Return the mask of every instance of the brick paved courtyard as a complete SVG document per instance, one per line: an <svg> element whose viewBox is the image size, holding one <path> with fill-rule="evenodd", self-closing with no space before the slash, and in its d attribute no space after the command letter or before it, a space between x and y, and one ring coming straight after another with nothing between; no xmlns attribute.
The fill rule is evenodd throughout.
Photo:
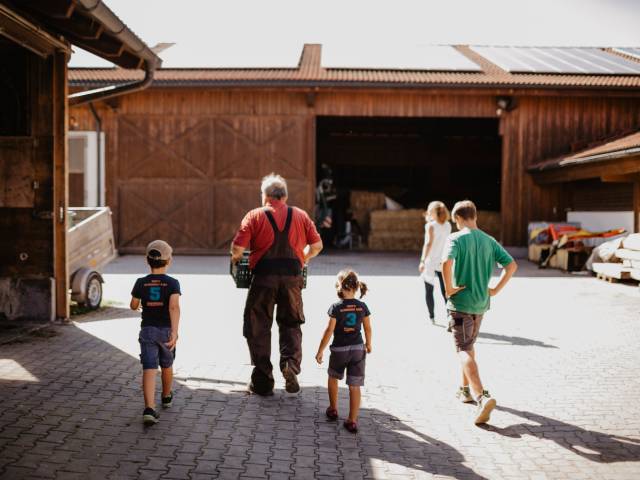
<svg viewBox="0 0 640 480"><path fill-rule="evenodd" d="M148 429L142 426L136 315L125 308L133 280L145 270L142 257L121 257L108 268L105 291L109 306L96 313L74 317L75 322L0 345L0 478L98 478L302 478L635 479L640 478L640 347L640 295L637 287L604 283L592 278L539 271L522 261L518 276L495 301L484 323L478 347L481 375L499 404L489 425L481 428L472 425L473 406L457 404L453 396L458 383L457 362L441 309L437 327L427 323L422 284L415 274L416 259L408 255L325 255L313 266L305 299L307 322L304 329L303 391L297 398L283 395L283 380L278 375L275 396L266 399L247 395L244 390L250 372L247 349L241 334L241 314L246 291L236 290L226 272L227 258L177 258L173 272L183 286L181 335L176 358L177 381L174 407L161 413L161 423ZM368 361L359 434L354 436L324 419L326 371L312 360L325 324L327 307L334 301L332 274L345 265L355 266L372 289L366 300L372 312L374 350ZM342 388L340 414L347 414L347 390Z"/></svg>

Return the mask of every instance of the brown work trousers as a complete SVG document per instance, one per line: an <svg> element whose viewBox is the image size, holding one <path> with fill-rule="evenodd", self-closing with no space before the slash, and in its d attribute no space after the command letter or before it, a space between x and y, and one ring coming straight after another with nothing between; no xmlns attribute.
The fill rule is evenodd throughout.
<svg viewBox="0 0 640 480"><path fill-rule="evenodd" d="M245 307L243 333L248 343L252 363L254 367L251 378L254 390L258 393L267 393L273 390L274 385L273 368L270 357L271 351L271 333L274 309L277 305L276 319L279 329L280 361L279 365L281 370L287 365L295 374L299 374L302 355L301 343L302 339L301 323L304 323L303 305L301 292L304 279L300 276L258 275L254 277L248 293Z"/></svg>

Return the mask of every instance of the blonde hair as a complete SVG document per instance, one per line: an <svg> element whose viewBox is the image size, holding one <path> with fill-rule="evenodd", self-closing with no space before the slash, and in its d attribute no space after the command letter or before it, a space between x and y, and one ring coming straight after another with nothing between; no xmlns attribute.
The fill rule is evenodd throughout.
<svg viewBox="0 0 640 480"><path fill-rule="evenodd" d="M450 220L450 215L449 211L444 203L440 201L433 201L428 204L427 210L425 214L425 218L430 218L436 220L440 223L444 223Z"/></svg>
<svg viewBox="0 0 640 480"><path fill-rule="evenodd" d="M338 273L337 280L335 285L338 297L340 298L344 298L344 290L356 292L360 289L360 299L367 293L368 289L367 285L359 280L357 273L355 271L348 269L344 269Z"/></svg>

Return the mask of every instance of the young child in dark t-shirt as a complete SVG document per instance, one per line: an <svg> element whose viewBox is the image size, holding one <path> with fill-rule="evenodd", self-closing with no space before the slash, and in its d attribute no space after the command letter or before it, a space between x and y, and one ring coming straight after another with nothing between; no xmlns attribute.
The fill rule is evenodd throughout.
<svg viewBox="0 0 640 480"><path fill-rule="evenodd" d="M344 422L344 426L349 432L357 433L357 419L360 406L361 395L360 388L364 384L366 355L372 351L371 340L370 312L366 304L355 298L356 293L360 290L360 299L367 293L367 285L359 281L357 273L351 270L342 270L337 277L336 288L340 301L332 305L329 310L329 323L325 331L315 358L320 365L323 360L323 353L333 334L328 371L329 378L328 383L329 400L330 404L326 411L327 417L332 420L337 420L338 380L343 379L345 368L347 372L346 382L349 387L350 399L350 409L348 418ZM361 331L364 327L366 344L363 340Z"/></svg>
<svg viewBox="0 0 640 480"><path fill-rule="evenodd" d="M172 249L169 244L161 240L155 240L147 246L147 262L152 270L149 275L137 279L131 293L132 297L130 306L134 311L142 307L142 320L139 341L141 348L140 358L143 370L143 390L145 405L142 421L146 424L154 424L158 422L159 416L155 409L155 385L158 366L162 369L162 392L161 401L164 408L171 407L173 396L172 390L173 372L172 366L175 356L175 347L178 337L178 327L180 314L179 299L181 294L179 281L165 274L172 260Z"/></svg>

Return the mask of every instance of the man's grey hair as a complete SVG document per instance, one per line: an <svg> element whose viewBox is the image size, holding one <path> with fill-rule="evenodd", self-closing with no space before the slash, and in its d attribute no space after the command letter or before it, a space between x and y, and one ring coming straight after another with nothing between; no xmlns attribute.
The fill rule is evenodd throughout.
<svg viewBox="0 0 640 480"><path fill-rule="evenodd" d="M267 197L273 198L279 200L283 198L288 197L288 192L286 180L282 176L272 173L263 178L261 184L261 192Z"/></svg>

